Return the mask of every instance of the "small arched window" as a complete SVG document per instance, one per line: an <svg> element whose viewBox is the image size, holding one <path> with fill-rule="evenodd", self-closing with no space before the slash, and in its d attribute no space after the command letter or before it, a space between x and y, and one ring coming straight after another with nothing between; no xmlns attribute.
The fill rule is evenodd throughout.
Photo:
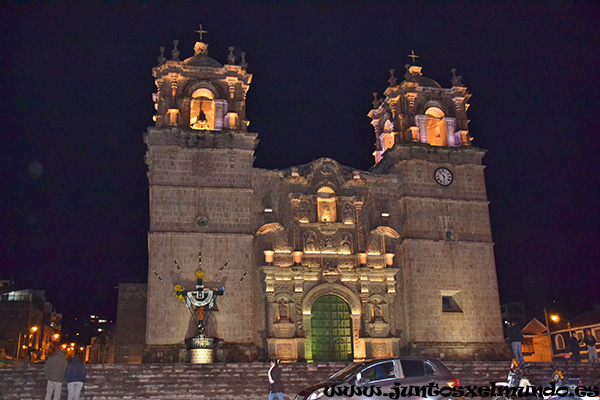
<svg viewBox="0 0 600 400"><path fill-rule="evenodd" d="M338 219L336 217L337 215L336 200L335 193L332 188L327 187L323 187L318 190L317 194L318 216L318 220L321 222L334 222Z"/></svg>
<svg viewBox="0 0 600 400"><path fill-rule="evenodd" d="M555 337L555 345L557 350L561 350L565 349L565 342L564 338L561 334L557 334Z"/></svg>
<svg viewBox="0 0 600 400"><path fill-rule="evenodd" d="M437 107L430 107L425 111L426 118L427 143L433 146L448 146L447 132L447 128L444 111Z"/></svg>
<svg viewBox="0 0 600 400"><path fill-rule="evenodd" d="M215 130L215 104L214 100L215 96L213 92L205 88L201 88L193 91L190 107L190 128L198 130Z"/></svg>

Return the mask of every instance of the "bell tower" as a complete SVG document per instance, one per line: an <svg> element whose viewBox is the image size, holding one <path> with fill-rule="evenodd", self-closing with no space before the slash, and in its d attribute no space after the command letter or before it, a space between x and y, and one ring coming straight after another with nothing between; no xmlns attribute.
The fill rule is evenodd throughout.
<svg viewBox="0 0 600 400"><path fill-rule="evenodd" d="M158 59L159 65L152 69L158 91L153 96L156 112L154 118L157 128L170 127L189 128L193 130L220 131L246 131L249 122L246 118L246 94L253 76L246 71L245 53L241 52L241 60L239 64L235 64L234 46L229 48L228 63L224 66L208 56L208 44L198 40L194 47L194 56L183 61L179 61L178 41L174 41L174 47L171 53L173 59L167 60L164 56L164 48L161 48L161 54ZM201 36L206 31L199 30Z"/></svg>
<svg viewBox="0 0 600 400"><path fill-rule="evenodd" d="M406 315L403 340L418 353L443 358L472 357L475 353L484 358L496 353L503 338L492 237L482 159L486 151L473 146L468 126L467 112L470 95L456 71L452 69L451 88L443 88L435 81L423 75L421 66L407 65L403 81L398 85L392 69L384 100L378 99L376 92L372 110L368 114L375 131L375 164L369 172L397 180L390 214L398 216L396 228L400 235L399 254L401 269L401 284L395 304L404 304L398 312Z"/></svg>
<svg viewBox="0 0 600 400"><path fill-rule="evenodd" d="M243 361L244 351L263 345L256 326L264 317L264 304L250 301L253 292L261 292L258 271L254 268L252 206L253 199L252 178L254 154L258 135L247 131L249 122L246 117L246 94L253 76L247 72L245 53L236 54L234 47L230 47L225 66L208 56L208 45L201 38L206 32L199 28L200 40L194 44L194 56L180 61L178 41L174 41L171 59L167 60L162 47L157 66L152 71L157 89L153 96L156 112L154 116L155 126L148 129L143 139L147 146L146 159L150 201L150 230L148 234L149 266L145 362L184 361L186 341L194 335L194 324L185 305L178 300L174 290L176 284L193 285L195 272L198 268L198 253L202 251L202 267L207 288L225 286L225 292L218 302L219 312L212 314L207 324L207 334L219 340L221 350L234 343Z"/></svg>
<svg viewBox="0 0 600 400"><path fill-rule="evenodd" d="M373 109L368 114L375 131L376 140L375 145L376 149L374 153L376 163L381 161L385 152L397 143L405 144L410 143L425 143L432 146L449 147L471 146L471 138L469 134L466 112L469 106L468 101L471 95L467 93L467 88L462 84L461 77L456 75L456 69L452 70L452 88L442 88L438 83L422 74L422 67L415 65L406 65L405 79L398 85L394 69L390 69L389 87L384 91L385 99L379 99L378 94L374 93Z"/></svg>

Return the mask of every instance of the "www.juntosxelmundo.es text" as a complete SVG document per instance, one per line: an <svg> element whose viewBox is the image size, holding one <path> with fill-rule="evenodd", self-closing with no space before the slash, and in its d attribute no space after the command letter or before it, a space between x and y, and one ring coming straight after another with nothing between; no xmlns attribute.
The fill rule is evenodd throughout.
<svg viewBox="0 0 600 400"><path fill-rule="evenodd" d="M598 397L600 393L600 388L596 386L578 386L572 389L565 386L557 386L554 382L546 386L532 386L518 387L498 386L493 382L488 386L478 386L474 385L453 387L447 386L440 388L436 382L421 386L407 386L396 383L389 387L383 388L379 386L356 386L352 385L334 386L328 386L324 388L324 394L329 397L340 396L350 397L355 396L363 396L367 397L384 396L393 400L406 397L417 396L422 398L429 397L486 397L503 396L508 398L534 396L540 398L551 396L565 397L571 395L579 397Z"/></svg>

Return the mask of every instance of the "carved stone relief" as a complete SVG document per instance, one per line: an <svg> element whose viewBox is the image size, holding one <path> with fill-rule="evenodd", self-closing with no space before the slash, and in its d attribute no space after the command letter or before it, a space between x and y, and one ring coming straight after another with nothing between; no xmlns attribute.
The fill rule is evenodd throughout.
<svg viewBox="0 0 600 400"><path fill-rule="evenodd" d="M339 273L335 262L333 259L325 259L324 261L323 274L326 275L337 274Z"/></svg>
<svg viewBox="0 0 600 400"><path fill-rule="evenodd" d="M302 222L308 222L310 221L309 212L309 206L308 202L306 200L302 201L301 201L298 207L298 220Z"/></svg>
<svg viewBox="0 0 600 400"><path fill-rule="evenodd" d="M323 240L323 245L322 252L327 253L333 253L337 252L337 250L334 246L334 242L332 237L328 236L326 236Z"/></svg>
<svg viewBox="0 0 600 400"><path fill-rule="evenodd" d="M368 253L380 253L381 251L381 239L380 235L376 234L370 234L369 237L368 249Z"/></svg>

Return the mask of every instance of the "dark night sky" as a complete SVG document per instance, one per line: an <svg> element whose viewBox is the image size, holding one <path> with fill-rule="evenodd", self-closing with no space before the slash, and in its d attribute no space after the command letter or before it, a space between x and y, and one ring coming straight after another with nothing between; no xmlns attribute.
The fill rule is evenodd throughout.
<svg viewBox="0 0 600 400"><path fill-rule="evenodd" d="M453 66L472 94L469 116L474 145L488 149L486 173L501 298L502 302L523 300L532 310L543 305L573 314L600 302L598 164L600 126L599 73L600 59L600 8L596 3L534 2L524 5L505 2L409 2L324 3L216 2L105 2L87 6L70 3L4 3L0 8L1 121L0 168L0 278L12 278L21 286L46 290L47 297L66 318L93 313L116 314L116 284L121 281L145 281L147 268L148 194L142 135L152 122L154 82L150 72L163 45L170 56L173 38L180 40L181 58L192 57L197 25L203 23L210 56L224 63L230 45L247 52L248 71L255 75L247 99L250 130L261 134L255 166L274 169L305 163L325 155L355 168L368 169L372 163L374 135L366 115L371 108L372 92L384 92L391 67L400 78L413 48L425 75L448 87Z"/></svg>

